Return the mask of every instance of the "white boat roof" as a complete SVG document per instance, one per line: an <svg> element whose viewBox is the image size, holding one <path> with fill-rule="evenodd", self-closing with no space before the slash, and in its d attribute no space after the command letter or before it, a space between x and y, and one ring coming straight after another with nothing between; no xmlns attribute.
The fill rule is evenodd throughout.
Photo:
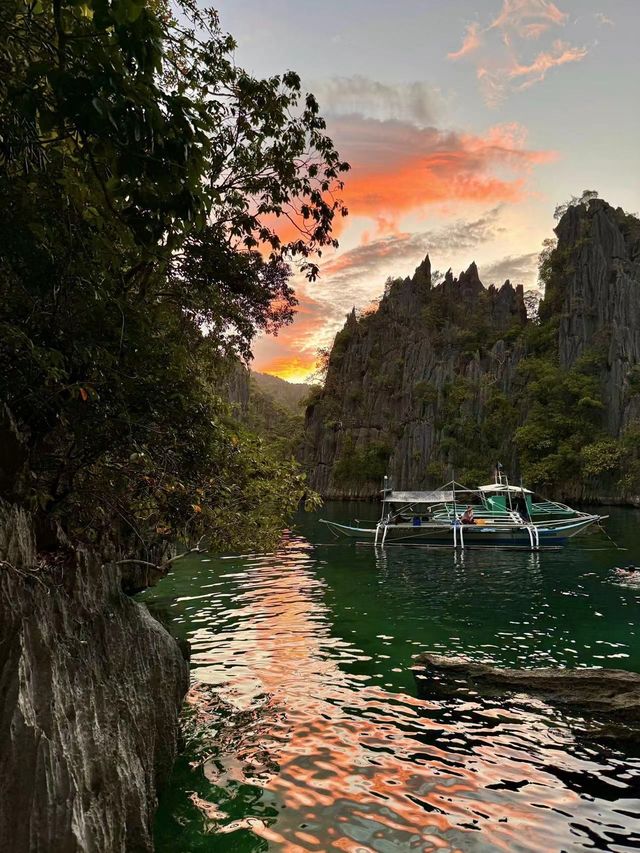
<svg viewBox="0 0 640 853"><path fill-rule="evenodd" d="M392 491L383 496L384 501L390 503L406 504L423 503L437 503L454 501L454 491Z"/></svg>
<svg viewBox="0 0 640 853"><path fill-rule="evenodd" d="M501 483L494 483L488 485L480 486L478 491L485 493L500 492L520 493L533 494L531 490L518 486L499 484Z"/></svg>

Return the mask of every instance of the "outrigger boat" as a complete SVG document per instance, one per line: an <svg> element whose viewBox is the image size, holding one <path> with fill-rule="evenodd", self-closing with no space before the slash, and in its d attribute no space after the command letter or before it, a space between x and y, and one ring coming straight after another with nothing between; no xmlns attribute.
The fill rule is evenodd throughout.
<svg viewBox="0 0 640 853"><path fill-rule="evenodd" d="M386 477L382 495L382 512L379 522L363 526L358 522L352 526L321 519L335 534L378 545L395 544L427 545L457 549L484 548L537 550L561 548L570 539L603 520L606 516L584 513L563 504L550 501L533 502L534 493L520 486L512 486L498 467L495 482L472 490L452 481L435 491L393 491ZM473 511L473 520L470 524L463 521L464 509L470 505Z"/></svg>

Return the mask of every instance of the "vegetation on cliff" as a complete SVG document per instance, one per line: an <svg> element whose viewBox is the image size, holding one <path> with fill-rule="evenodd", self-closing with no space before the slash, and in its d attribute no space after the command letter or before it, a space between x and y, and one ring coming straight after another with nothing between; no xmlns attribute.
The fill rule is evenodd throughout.
<svg viewBox="0 0 640 853"><path fill-rule="evenodd" d="M252 371L251 376L252 385L262 394L269 397L278 405L296 415L300 414L302 405L312 391L312 385L305 383L294 383L269 374Z"/></svg>
<svg viewBox="0 0 640 853"><path fill-rule="evenodd" d="M515 435L522 473L532 484L576 493L582 483L614 496L637 493L640 488L638 387L636 381L638 351L623 354L625 393L614 429L608 412L610 387L615 378L612 373L621 352L618 347L624 340L613 340L618 319L615 315L615 303L628 275L631 284L637 284L632 267L637 254L636 242L640 233L640 221L620 209L615 210L598 199L595 191L587 191L556 210L561 240L548 242L540 256L540 279L545 291L539 314L525 336L526 354L517 368L523 383L516 399L526 413ZM579 348L569 359L566 355L567 340L575 334L567 325L567 320L583 309L587 282L582 283L578 297L571 300L570 283L577 275L588 278L603 258L606 263L603 293L592 293L592 298L604 300L604 305L594 304L588 308L592 323ZM599 213L605 213L609 227L617 229L623 241L618 257L608 258ZM569 239L564 230L573 218L577 229ZM622 318L628 334L634 316ZM636 311L640 306L634 293Z"/></svg>
<svg viewBox="0 0 640 853"><path fill-rule="evenodd" d="M175 19L164 5L148 0L43 0L37 4L8 0L0 11L0 238L0 368L1 434L0 483L2 498L33 513L41 550L64 540L94 544L115 539L124 550L146 550L179 538L193 542L205 532L215 546L267 541L306 488L296 465L275 457L233 420L217 389L227 358L247 358L254 333L290 321L295 304L287 261L297 258L309 277L316 276L313 254L332 243L332 219L344 212L334 193L346 168L333 147L313 96L303 94L295 73L258 80L233 63L233 40L221 32L216 16L184 0ZM279 219L291 224L296 237L283 243L275 229Z"/></svg>
<svg viewBox="0 0 640 853"><path fill-rule="evenodd" d="M239 423L252 434L259 437L259 441L267 454L280 461L286 467L294 460L302 438L304 422L304 402L311 387L302 383L291 383L278 377L247 370L241 363L237 363L236 368L227 380L227 395L231 403L234 416ZM317 504L317 495L310 492L304 498L309 509Z"/></svg>

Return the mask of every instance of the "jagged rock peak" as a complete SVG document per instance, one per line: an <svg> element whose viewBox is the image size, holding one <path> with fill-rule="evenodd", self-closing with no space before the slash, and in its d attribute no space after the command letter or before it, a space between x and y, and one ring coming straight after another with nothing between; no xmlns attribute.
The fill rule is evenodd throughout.
<svg viewBox="0 0 640 853"><path fill-rule="evenodd" d="M430 288L431 284L431 263L428 253L423 261L416 267L413 278L413 281L419 286Z"/></svg>
<svg viewBox="0 0 640 853"><path fill-rule="evenodd" d="M458 281L461 284L465 283L468 284L481 284L477 266L474 260L465 271L460 273Z"/></svg>
<svg viewBox="0 0 640 853"><path fill-rule="evenodd" d="M518 297L524 298L524 284L519 284L513 285L510 279L506 279L502 286L497 288L493 285L490 286L490 290L492 288L500 292L508 292L514 294Z"/></svg>
<svg viewBox="0 0 640 853"><path fill-rule="evenodd" d="M397 316L411 317L415 315L416 307L428 300L428 295L431 290L431 266L428 254L415 270L413 277L401 279L394 281L382 302L381 307Z"/></svg>

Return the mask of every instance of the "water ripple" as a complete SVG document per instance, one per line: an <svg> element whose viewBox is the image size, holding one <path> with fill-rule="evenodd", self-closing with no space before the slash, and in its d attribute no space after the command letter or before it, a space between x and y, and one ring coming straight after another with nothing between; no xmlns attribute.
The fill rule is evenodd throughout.
<svg viewBox="0 0 640 853"><path fill-rule="evenodd" d="M578 614L609 608L607 601L594 608L590 590L600 578L581 577L552 588L539 558L496 555L490 560L432 561L425 577L423 555L373 557L372 552L349 554L350 577L337 577L327 548L313 548L305 538L291 536L276 554L194 563L157 595L167 595L175 618L191 642L194 683L189 695L186 757L159 820L158 850L319 851L528 851L593 849L617 851L640 849L640 759L576 740L561 713L538 701L498 703L472 696L429 702L415 698L409 668L411 655L422 648L461 650L477 658L531 666L551 662L583 664L627 653L635 626L606 640L576 629ZM576 610L562 611L566 600L582 602ZM495 615L513 603L513 619Z"/></svg>

